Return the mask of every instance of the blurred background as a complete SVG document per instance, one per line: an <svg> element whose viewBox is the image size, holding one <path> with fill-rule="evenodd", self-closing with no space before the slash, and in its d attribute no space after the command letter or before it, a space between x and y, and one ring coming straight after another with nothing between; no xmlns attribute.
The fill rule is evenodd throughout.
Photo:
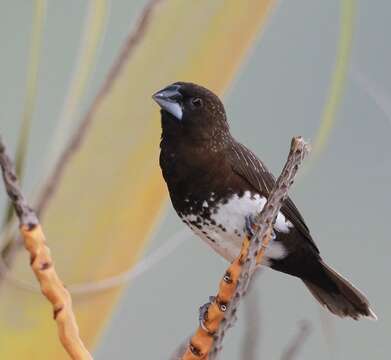
<svg viewBox="0 0 391 360"><path fill-rule="evenodd" d="M158 107L151 101L151 93L177 80L193 81L209 87L223 97L233 135L255 151L277 176L284 164L292 135L303 135L313 145L313 153L300 172L291 194L306 220L325 260L367 294L379 318L378 322L343 320L330 316L314 300L300 281L267 269L261 273L240 310L238 322L225 339L222 359L280 359L304 326L305 332L295 359L388 359L391 327L391 292L389 282L391 245L389 237L391 162L391 48L389 43L391 3L385 0L295 0L193 1L167 0L1 1L0 24L1 57L0 62L0 134L18 161L23 190L40 214L59 274L71 291L82 336L98 360L110 358L168 359L177 347L197 326L198 308L214 295L227 263L183 227L169 203L158 165L160 129ZM1 254L0 279L0 359L67 359L58 341L50 306L37 290L35 279L31 275L26 254L15 242L15 227L9 214L5 193L0 185ZM55 184L56 192L48 195L47 184ZM71 155L64 160L64 151Z"/></svg>

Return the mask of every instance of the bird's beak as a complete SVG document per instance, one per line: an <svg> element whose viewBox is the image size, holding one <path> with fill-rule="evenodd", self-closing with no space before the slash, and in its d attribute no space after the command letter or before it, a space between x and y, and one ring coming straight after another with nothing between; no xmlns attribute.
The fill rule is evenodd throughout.
<svg viewBox="0 0 391 360"><path fill-rule="evenodd" d="M171 85L155 93L152 97L158 104L161 108L174 116L179 120L181 120L183 115L182 104L182 95L179 90L181 85Z"/></svg>

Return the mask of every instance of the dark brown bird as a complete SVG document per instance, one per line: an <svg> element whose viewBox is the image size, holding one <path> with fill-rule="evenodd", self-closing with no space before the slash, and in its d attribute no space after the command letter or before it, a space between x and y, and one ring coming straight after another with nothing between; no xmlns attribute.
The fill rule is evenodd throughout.
<svg viewBox="0 0 391 360"><path fill-rule="evenodd" d="M152 98L160 105L162 129L160 161L163 176L167 184L172 203L179 216L195 233L228 261L232 261L239 253L243 236L253 216L262 209L275 182L275 178L255 155L231 136L223 104L216 95L204 87L191 83L177 82L155 93ZM361 317L370 317L376 319L376 314L370 309L368 299L356 288L323 261L302 216L289 197L283 205L276 221L274 229L276 237L266 251L264 264L274 269L300 278L318 301L333 313L341 317L350 317L357 320Z"/></svg>

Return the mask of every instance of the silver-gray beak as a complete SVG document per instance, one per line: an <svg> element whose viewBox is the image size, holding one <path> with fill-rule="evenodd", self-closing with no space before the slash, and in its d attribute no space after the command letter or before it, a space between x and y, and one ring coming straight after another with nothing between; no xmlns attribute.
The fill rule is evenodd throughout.
<svg viewBox="0 0 391 360"><path fill-rule="evenodd" d="M171 85L155 93L152 97L161 108L174 116L179 120L181 120L183 115L182 104L182 95L179 90L181 85Z"/></svg>

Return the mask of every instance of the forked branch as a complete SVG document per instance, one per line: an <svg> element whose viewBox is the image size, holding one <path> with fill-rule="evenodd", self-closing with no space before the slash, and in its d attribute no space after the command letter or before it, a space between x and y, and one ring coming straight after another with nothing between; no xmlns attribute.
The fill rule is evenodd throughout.
<svg viewBox="0 0 391 360"><path fill-rule="evenodd" d="M77 360L90 360L92 357L84 345L79 335L79 331L72 308L72 301L69 293L56 273L52 259L41 226L35 213L29 206L20 189L13 164L6 150L1 138L0 139L0 164L6 190L18 217L20 225L20 231L23 238L25 247L30 254L30 264L35 275L40 284L41 290L44 295L51 303L53 307L53 316L57 323L59 337L62 344L72 359Z"/></svg>

